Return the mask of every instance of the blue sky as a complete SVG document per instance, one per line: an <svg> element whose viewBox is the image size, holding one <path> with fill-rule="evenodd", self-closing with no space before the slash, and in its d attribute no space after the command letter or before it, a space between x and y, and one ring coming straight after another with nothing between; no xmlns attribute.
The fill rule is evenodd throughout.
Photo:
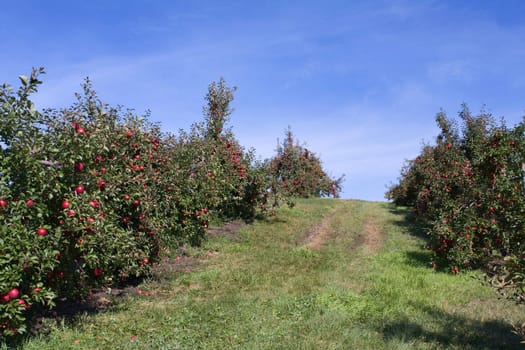
<svg viewBox="0 0 525 350"><path fill-rule="evenodd" d="M230 124L242 145L255 148L261 158L271 157L289 125L296 137L321 157L326 170L334 176L346 174L343 198L382 200L387 185L396 180L404 160L413 158L419 153L423 141L432 142L437 133L433 117L442 109L454 117L464 101L476 113L484 106L497 118L504 117L509 125L518 124L525 112L525 0L485 1L481 0L445 1L362 1L208 0L46 1L28 0L5 2L0 11L0 81L18 85L17 75L28 74L32 66L45 66L44 85L34 99L38 107L66 107L73 102L84 78L89 76L102 101L135 109L138 114L150 109L152 121L161 123L164 130L175 132L203 119L202 108L208 84L224 77L228 85L237 87Z"/></svg>

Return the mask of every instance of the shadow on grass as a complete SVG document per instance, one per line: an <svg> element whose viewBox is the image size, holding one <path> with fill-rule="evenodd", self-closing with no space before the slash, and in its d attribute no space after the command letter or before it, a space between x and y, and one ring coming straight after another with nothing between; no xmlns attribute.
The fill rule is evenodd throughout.
<svg viewBox="0 0 525 350"><path fill-rule="evenodd" d="M0 338L0 349L22 349L24 344L33 338L44 337L58 327L77 327L82 321L83 317L96 315L114 310L124 310L128 307L125 301L128 297L136 294L137 288L145 279L145 276L144 277L130 278L125 282L115 285L109 292L104 289L95 289L85 298L77 301L55 300L56 305L51 309L41 306L32 308L31 312L26 323L27 332L23 334L10 337L6 339Z"/></svg>
<svg viewBox="0 0 525 350"><path fill-rule="evenodd" d="M486 349L524 349L523 344L520 344L521 338L517 335L512 333L512 325L506 323L501 321L493 320L482 321L470 319L459 315L453 315L438 309L426 307L420 307L428 319L424 321L420 320L412 321L408 319L395 321L387 324L380 330L386 339L391 340L396 340L403 343L411 344L415 341L430 343L440 348L449 349L448 348L473 350ZM429 327L422 327L426 324Z"/></svg>
<svg viewBox="0 0 525 350"><path fill-rule="evenodd" d="M394 224L399 226L405 229L407 233L411 235L422 239L426 242L428 242L429 238L427 234L429 227L425 222L419 219L411 212L409 208L395 206L394 204L388 203L386 208L399 219L393 221Z"/></svg>
<svg viewBox="0 0 525 350"><path fill-rule="evenodd" d="M432 256L431 252L427 251L409 251L405 253L407 263L411 265L411 266L420 267L431 268L432 260Z"/></svg>
<svg viewBox="0 0 525 350"><path fill-rule="evenodd" d="M94 315L106 311L105 307L101 308L92 303L86 302L58 302L56 306L49 311L43 307L33 311L33 315L27 323L28 332L24 334L11 337L4 339L0 339L0 348L15 349L22 349L24 344L31 339L37 337L45 336L57 327L63 325L68 327L72 327L78 324L82 316L89 315Z"/></svg>
<svg viewBox="0 0 525 350"><path fill-rule="evenodd" d="M431 228L425 221L416 217L412 212L410 208L398 206L391 203L385 203L385 207L390 213L394 214L395 218L391 220L392 224L402 228L408 235L421 239L423 243L421 251L409 251L405 253L407 259L407 263L417 266L431 268L431 264L433 259L433 253L425 247L430 243L430 236L427 234ZM434 257L434 261L438 267L434 268L435 272L450 273L452 266L453 266L442 257Z"/></svg>

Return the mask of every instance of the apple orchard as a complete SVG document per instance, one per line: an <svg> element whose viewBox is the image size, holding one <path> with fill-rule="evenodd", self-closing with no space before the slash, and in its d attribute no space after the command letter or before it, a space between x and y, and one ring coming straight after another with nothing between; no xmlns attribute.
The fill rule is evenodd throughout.
<svg viewBox="0 0 525 350"><path fill-rule="evenodd" d="M61 109L37 111L30 99L41 82L38 77L45 72L41 69L34 69L29 77L20 76L20 86L16 91L5 83L0 90L0 268L0 338L25 333L32 318L43 308L52 307L58 300L79 301L96 288L121 285L148 275L152 265L158 262L165 247L179 247L186 244L199 245L206 237L206 230L211 221L218 223L239 218L249 221L272 214L280 202L290 203L293 196L338 196L342 179L331 179L322 169L320 160L311 152L292 142L291 131L275 159L262 161L241 146L227 125L234 89L226 87L223 80L210 84L206 98L204 121L193 125L190 130L172 134L162 131L159 125L149 121L150 115L140 116L120 107L111 107L100 100L87 79L73 106Z"/></svg>

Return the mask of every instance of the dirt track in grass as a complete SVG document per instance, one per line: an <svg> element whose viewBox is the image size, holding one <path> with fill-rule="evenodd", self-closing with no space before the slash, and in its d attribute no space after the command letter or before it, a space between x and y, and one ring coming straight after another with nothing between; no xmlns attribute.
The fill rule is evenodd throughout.
<svg viewBox="0 0 525 350"><path fill-rule="evenodd" d="M339 205L326 214L316 226L309 232L304 240L304 247L315 250L320 249L324 242L325 242L339 233L337 219L341 215L347 215L344 213L348 207ZM384 240L381 230L376 221L372 215L367 215L363 221L363 225L361 230L356 236L354 249L358 248L362 248L365 252L370 253L378 250L381 246Z"/></svg>

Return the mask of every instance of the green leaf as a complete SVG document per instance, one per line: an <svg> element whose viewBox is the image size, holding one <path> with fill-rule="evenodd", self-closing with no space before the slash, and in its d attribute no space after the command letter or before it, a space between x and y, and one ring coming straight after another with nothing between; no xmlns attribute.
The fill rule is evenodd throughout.
<svg viewBox="0 0 525 350"><path fill-rule="evenodd" d="M21 82L24 86L27 86L28 84L28 80L27 76L21 75L20 74L19 78Z"/></svg>

